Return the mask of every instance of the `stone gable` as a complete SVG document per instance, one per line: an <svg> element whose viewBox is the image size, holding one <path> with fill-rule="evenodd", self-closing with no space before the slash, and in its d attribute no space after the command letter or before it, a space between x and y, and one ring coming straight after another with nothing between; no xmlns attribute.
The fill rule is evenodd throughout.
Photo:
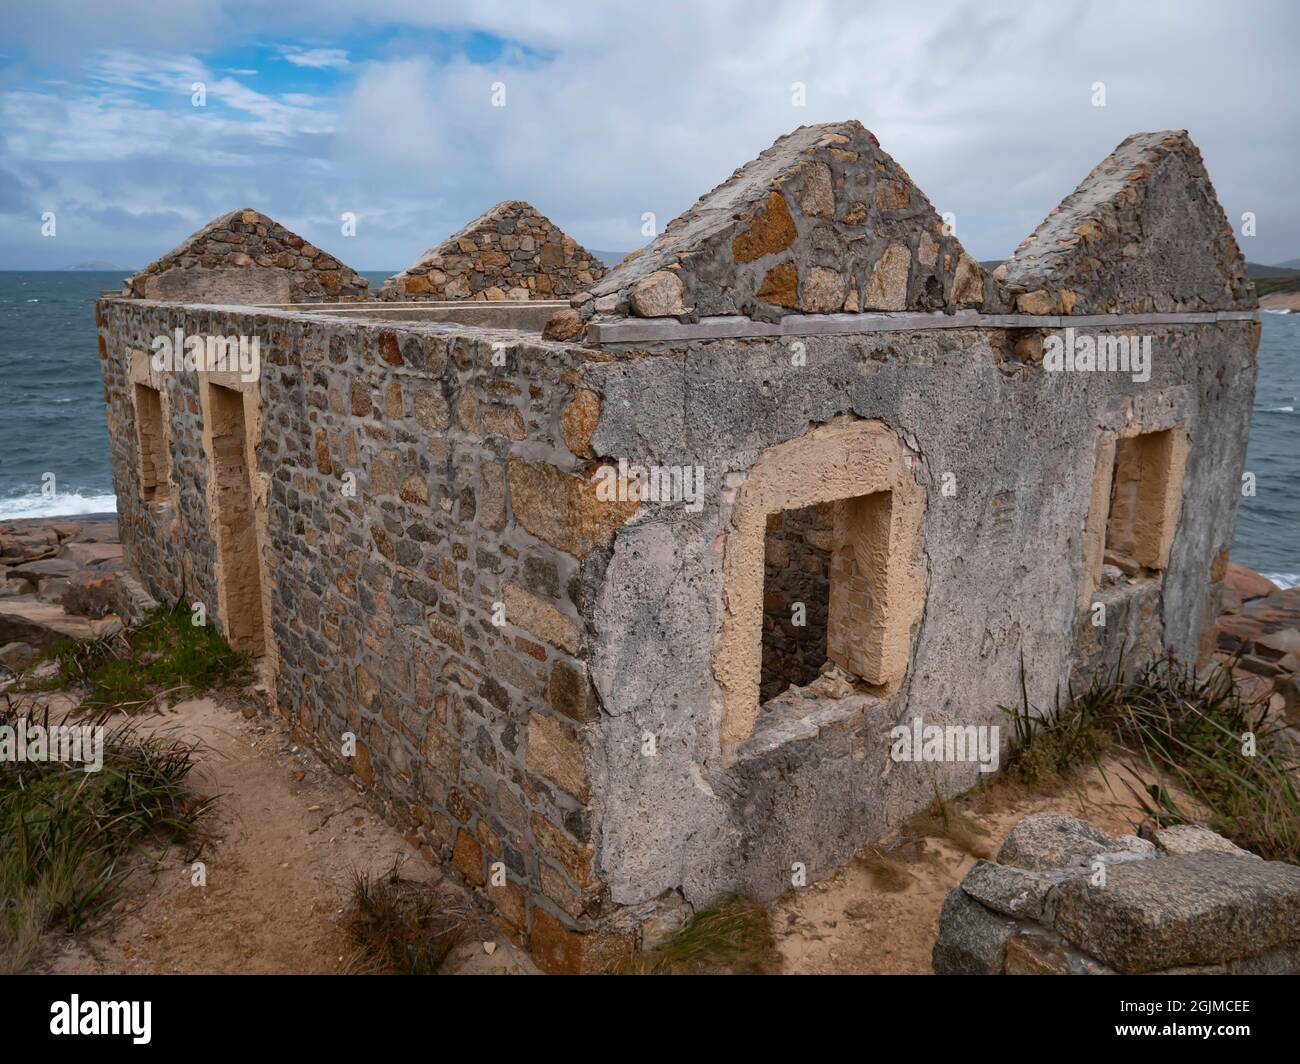
<svg viewBox="0 0 1300 1064"><path fill-rule="evenodd" d="M356 272L259 211L244 208L216 218L182 242L179 246L127 279L124 294L140 298L203 303L303 303L365 300L369 282Z"/></svg>
<svg viewBox="0 0 1300 1064"><path fill-rule="evenodd" d="M519 300L570 297L603 277L606 271L600 261L525 201L503 201L428 252L403 271L385 281L379 297L388 300Z"/></svg>
<svg viewBox="0 0 1300 1064"><path fill-rule="evenodd" d="M651 245L630 257L591 289L594 313L694 320L706 315L742 315L772 321L784 314L914 310L943 311L983 305L994 285L946 227L927 198L860 123L851 121L802 127L785 136L671 222Z"/></svg>
<svg viewBox="0 0 1300 1064"><path fill-rule="evenodd" d="M1247 282L1244 260L1197 149L1184 130L1134 134L1123 141L1036 229L995 273L1018 310L1027 313L1101 313L1194 311L1254 308L1257 304Z"/></svg>

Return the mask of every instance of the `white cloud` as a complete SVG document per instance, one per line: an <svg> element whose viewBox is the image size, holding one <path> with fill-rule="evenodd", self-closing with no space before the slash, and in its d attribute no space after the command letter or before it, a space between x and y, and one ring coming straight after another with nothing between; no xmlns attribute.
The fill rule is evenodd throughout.
<svg viewBox="0 0 1300 1064"><path fill-rule="evenodd" d="M347 53L344 49L328 48L314 48L306 49L294 47L285 47L281 49L282 58L296 66L317 69L343 69L350 65Z"/></svg>
<svg viewBox="0 0 1300 1064"><path fill-rule="evenodd" d="M381 7L321 0L306 8L231 0L176 0L169 25L191 45L179 52L149 53L129 41L132 32L155 42L172 30L104 20L91 4L70 33L98 30L87 72L67 73L65 86L29 81L0 98L0 167L21 171L22 185L71 190L104 208L142 188L173 219L250 203L323 229L324 244L358 266L398 267L500 198L527 198L589 247L624 250L641 243L641 213L653 210L662 224L786 131L803 123L858 117L942 210L957 212L959 237L980 259L1004 255L1126 134L1142 130L1187 127L1201 148L1230 218L1252 209L1261 219L1260 236L1244 248L1252 260L1275 261L1300 255L1300 212L1290 196L1300 112L1291 84L1300 8L1280 2L1033 5L937 0L922 13L899 5L817 2L779 5L745 1L525 5L493 0L431 5L425 0L393 0ZM298 32L310 41L281 49L296 68L341 71L339 96L253 90L233 70L208 71L203 47L291 39ZM499 60L482 64L424 45L423 29L498 34L510 41ZM335 220L342 209L362 216L358 236L340 248ZM211 104L202 116L187 105L190 81L206 80ZM131 233L159 250L185 233ZM1091 107L1091 85L1107 84L1107 107ZM806 84L807 107L791 106L791 83ZM28 46L39 29L20 23L14 37ZM507 107L491 106L495 81L506 86Z"/></svg>

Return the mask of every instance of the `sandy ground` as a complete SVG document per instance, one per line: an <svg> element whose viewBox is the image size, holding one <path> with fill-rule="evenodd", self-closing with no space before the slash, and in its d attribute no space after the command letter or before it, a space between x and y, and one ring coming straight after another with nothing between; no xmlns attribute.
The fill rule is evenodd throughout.
<svg viewBox="0 0 1300 1064"><path fill-rule="evenodd" d="M913 879L904 891L890 892L879 888L864 865L855 859L830 878L789 893L773 907L773 924L785 974L931 974L931 951L938 932L938 917L945 894L962 879L977 858L944 839L918 838L895 832L877 847L903 863ZM1031 794L1009 782L1001 781L984 793L960 798L951 803L986 831L981 856L992 857L1018 819L1029 813L1048 811L1078 816L1113 834L1133 833L1142 816L1120 778L1126 775L1115 762L1107 762L1104 776L1097 768L1080 776L1077 786L1048 796Z"/></svg>
<svg viewBox="0 0 1300 1064"><path fill-rule="evenodd" d="M193 867L177 852L164 855L156 875L138 874L114 921L90 935L56 938L39 969L58 973L332 973L346 971L351 950L338 923L357 868L378 876L402 860L404 877L428 881L463 898L460 889L429 866L395 829L384 823L348 781L333 774L310 753L293 744L266 718L245 719L236 708L204 699L180 703L164 715L144 718L144 727L203 744L203 753L190 778L197 792L220 795L209 825L217 838L199 857L206 867L206 886L192 886ZM454 952L445 969L452 974L520 974L537 970L530 960L484 919Z"/></svg>
<svg viewBox="0 0 1300 1064"><path fill-rule="evenodd" d="M355 869L381 874L400 861L406 877L423 880L464 902L463 889L426 863L395 829L385 824L348 780L333 774L265 717L245 718L236 706L200 698L142 720L147 728L203 745L191 782L198 792L219 797L209 825L214 837L199 858L205 865L206 886L193 886L193 866L178 852L166 853L153 873L138 873L113 920L89 935L55 935L37 970L64 974L131 973L338 973L348 971L350 948L339 925ZM912 836L903 829L876 846L904 864L911 878L905 890L892 892L879 888L864 865L855 859L830 878L791 892L772 906L774 928L785 974L928 974L942 900L977 858L946 839ZM976 848L991 857L1020 816L1039 811L1069 812L1117 834L1134 831L1140 817L1112 762L1104 776L1097 769L1081 777L1078 786L1050 795L1032 794L1005 780L951 803L987 832ZM486 915L447 961L449 974L520 974L537 972L531 959L499 933Z"/></svg>

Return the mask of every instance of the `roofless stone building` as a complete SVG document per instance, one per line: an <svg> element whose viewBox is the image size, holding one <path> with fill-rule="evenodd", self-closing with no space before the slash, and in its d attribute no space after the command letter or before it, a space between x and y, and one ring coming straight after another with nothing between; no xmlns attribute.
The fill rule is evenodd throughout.
<svg viewBox="0 0 1300 1064"><path fill-rule="evenodd" d="M408 269L390 287L435 300L347 303L348 282L322 303L314 286L258 279L282 260L170 257L97 310L123 540L131 563L156 595L202 602L233 643L263 657L275 707L322 757L375 793L430 859L449 859L551 971L592 970L647 944L726 889L778 896L801 867L815 880L934 797L971 787L983 766L972 758L903 762L890 755L895 725L997 726L1020 694L1022 660L1030 699L1047 706L1065 682L1167 653L1203 657L1231 544L1254 385L1258 324L1243 262L1193 143L1180 131L1130 137L992 274L968 256L921 192L858 122L798 128L701 199L647 248L565 302L448 299L455 270L425 294ZM260 343L259 372L157 365L157 338L187 336ZM221 268L243 305L196 297L177 274ZM569 294L569 253L537 260L529 294Z"/></svg>

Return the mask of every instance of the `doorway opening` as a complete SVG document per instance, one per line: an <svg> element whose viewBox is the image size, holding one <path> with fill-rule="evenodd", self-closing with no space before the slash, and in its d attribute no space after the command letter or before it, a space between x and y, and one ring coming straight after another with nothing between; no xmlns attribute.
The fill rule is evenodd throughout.
<svg viewBox="0 0 1300 1064"><path fill-rule="evenodd" d="M210 383L208 398L216 508L218 578L228 640L233 649L260 656L265 650L260 565L251 474L248 457L250 450L242 392Z"/></svg>

